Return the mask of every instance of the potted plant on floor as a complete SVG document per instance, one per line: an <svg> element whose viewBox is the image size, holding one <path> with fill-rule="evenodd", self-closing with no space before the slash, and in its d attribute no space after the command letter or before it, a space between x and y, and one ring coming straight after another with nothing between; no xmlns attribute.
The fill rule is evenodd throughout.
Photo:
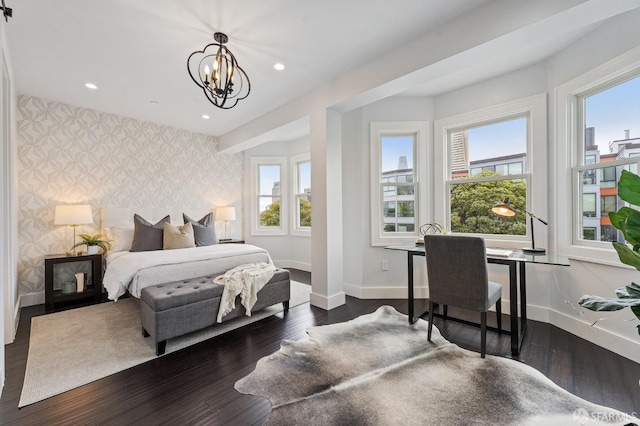
<svg viewBox="0 0 640 426"><path fill-rule="evenodd" d="M79 246L83 245L87 245L87 254L98 254L98 248L102 249L103 253L106 253L110 248L110 243L105 238L102 234L91 235L87 234L79 234L80 239L81 238L82 242L75 244L72 249Z"/></svg>
<svg viewBox="0 0 640 426"><path fill-rule="evenodd" d="M640 270L640 211L633 208L624 206L616 212L610 212L609 217L613 226L622 232L626 242L632 246L617 241L612 243L617 252L621 262ZM617 298L606 298L590 295L583 295L579 301L580 306L593 311L616 311L629 307L640 321L640 284L632 283L616 290ZM640 206L640 176L623 169L618 184L618 197L631 205ZM638 332L640 335L640 325L637 325Z"/></svg>

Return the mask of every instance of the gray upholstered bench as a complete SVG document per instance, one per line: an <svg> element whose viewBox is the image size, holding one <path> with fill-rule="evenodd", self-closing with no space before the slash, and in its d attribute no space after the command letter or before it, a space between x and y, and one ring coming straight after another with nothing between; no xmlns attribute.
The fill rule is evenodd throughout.
<svg viewBox="0 0 640 426"><path fill-rule="evenodd" d="M142 290L140 306L141 313L142 331L145 337L150 336L154 339L156 346L156 355L164 354L167 340L216 324L223 286L212 282L214 276L209 277L201 277L147 287ZM258 293L257 301L251 313L281 302L286 312L289 308L290 290L290 275L288 270L282 269L277 269L273 277ZM241 305L238 296L235 309L223 317L223 322L244 315L246 311Z"/></svg>

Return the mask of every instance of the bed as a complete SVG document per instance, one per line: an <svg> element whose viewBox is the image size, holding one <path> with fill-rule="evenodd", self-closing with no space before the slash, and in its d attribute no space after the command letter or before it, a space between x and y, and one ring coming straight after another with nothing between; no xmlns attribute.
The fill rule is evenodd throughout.
<svg viewBox="0 0 640 426"><path fill-rule="evenodd" d="M160 284L199 277L220 275L233 268L242 264L264 262L273 264L269 254L266 249L246 244L216 244L187 248L179 248L168 250L130 251L133 234L133 218L136 213L154 224L169 214L172 222L175 226L183 224L183 212L161 209L103 208L101 212L101 226L108 239L112 241L112 248L106 256L106 268L103 280L103 284L110 300L116 300L127 293L139 299L143 288ZM196 214L193 218L200 218Z"/></svg>

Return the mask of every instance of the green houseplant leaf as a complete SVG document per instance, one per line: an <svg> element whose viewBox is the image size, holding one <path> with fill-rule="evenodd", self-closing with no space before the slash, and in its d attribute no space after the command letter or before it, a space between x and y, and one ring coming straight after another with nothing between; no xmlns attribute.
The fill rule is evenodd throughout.
<svg viewBox="0 0 640 426"><path fill-rule="evenodd" d="M621 262L640 270L640 211L631 207L623 206L616 212L610 212L609 217L613 226L622 232L627 243L631 245L631 249L627 244L619 242L612 243ZM629 307L640 321L640 284L632 283L623 288L617 288L616 293L617 298L603 298L599 296L585 295L577 302L584 308L595 311L616 311ZM618 184L618 197L624 201L636 206L640 205L640 176L623 169ZM640 324L636 328L640 335Z"/></svg>
<svg viewBox="0 0 640 426"><path fill-rule="evenodd" d="M101 234L92 235L86 234L79 234L78 237L83 241L76 244L71 248L73 249L80 246L84 245L91 246L97 246L101 248L105 253L110 249L110 245L109 241L105 239L105 237Z"/></svg>
<svg viewBox="0 0 640 426"><path fill-rule="evenodd" d="M626 170L622 170L618 185L618 195L620 199L636 206L640 206L640 177L633 173Z"/></svg>

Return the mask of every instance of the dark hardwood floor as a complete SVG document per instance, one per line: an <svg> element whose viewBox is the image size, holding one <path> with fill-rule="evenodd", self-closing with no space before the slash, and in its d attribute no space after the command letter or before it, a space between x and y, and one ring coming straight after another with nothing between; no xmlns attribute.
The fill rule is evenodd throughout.
<svg viewBox="0 0 640 426"><path fill-rule="evenodd" d="M136 424L150 425L215 424L251 425L263 423L270 411L270 405L265 399L241 394L234 390L234 383L252 371L259 359L278 350L282 339L306 339L305 329L310 326L341 322L372 311L386 303L405 313L407 309L405 300L363 300L347 297L347 304L328 312L305 304L206 341L21 409L17 408L23 381L29 342L29 326L31 317L45 313L43 306L29 307L22 310L20 323L15 342L6 346L6 383L0 402L0 424L14 425L103 424L119 425ZM627 413L637 413L640 409L640 365L547 324L530 321L519 360L534 367L566 390L590 401L615 408ZM479 351L480 331L474 327L437 318L434 322L446 338L465 348ZM509 353L509 336L487 332L487 353L506 357ZM295 270L293 276L296 281L309 282L310 274ZM464 312L449 309L450 315L465 316ZM496 318L490 315L491 326Z"/></svg>

